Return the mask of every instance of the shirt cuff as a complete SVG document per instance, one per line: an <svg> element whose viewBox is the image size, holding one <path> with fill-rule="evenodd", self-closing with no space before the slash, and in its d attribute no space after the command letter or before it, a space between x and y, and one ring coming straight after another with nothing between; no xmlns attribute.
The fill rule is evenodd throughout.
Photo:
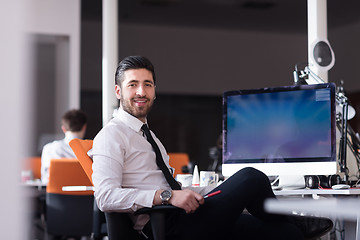
<svg viewBox="0 0 360 240"><path fill-rule="evenodd" d="M139 190L135 199L134 205L134 209L133 210L135 211L141 208L146 207L151 208L153 205L153 201L155 194L157 190Z"/></svg>

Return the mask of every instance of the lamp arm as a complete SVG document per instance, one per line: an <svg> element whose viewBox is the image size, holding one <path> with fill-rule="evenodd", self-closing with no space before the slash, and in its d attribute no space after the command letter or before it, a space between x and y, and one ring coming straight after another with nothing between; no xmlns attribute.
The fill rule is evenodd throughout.
<svg viewBox="0 0 360 240"><path fill-rule="evenodd" d="M352 128L350 124L348 126L348 133L350 136L350 140L348 136L347 141L347 145L348 145L356 160L357 166L359 170L360 168L360 147L359 149L360 144L360 140L353 129Z"/></svg>

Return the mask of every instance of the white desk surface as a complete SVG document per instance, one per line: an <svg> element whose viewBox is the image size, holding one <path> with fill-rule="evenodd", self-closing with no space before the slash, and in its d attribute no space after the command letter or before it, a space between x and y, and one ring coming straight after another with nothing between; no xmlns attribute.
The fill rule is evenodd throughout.
<svg viewBox="0 0 360 240"><path fill-rule="evenodd" d="M46 184L42 183L40 179L35 179L37 180L29 180L25 182L22 182L21 185L23 186L38 187L46 187Z"/></svg>
<svg viewBox="0 0 360 240"><path fill-rule="evenodd" d="M275 190L274 193L275 195L280 196L300 195L360 195L360 188L352 188L350 189L342 189L338 190L328 189L306 189L282 190Z"/></svg>
<svg viewBox="0 0 360 240"><path fill-rule="evenodd" d="M272 213L285 214L290 215L295 214L300 215L311 216L326 217L335 218L340 217L340 218L349 220L356 221L356 235L355 239L360 240L360 198L356 198L353 194L352 196L337 198L322 198L318 199L308 198L293 198L269 199L265 201L264 206L266 212ZM359 190L357 189L351 189L349 190L341 190L341 191L352 191L352 193L357 192L351 190ZM340 190L328 190L331 191L338 191ZM346 195L346 192L342 193Z"/></svg>
<svg viewBox="0 0 360 240"><path fill-rule="evenodd" d="M266 211L273 213L292 214L303 214L308 215L327 216L329 217L334 216L338 216L344 218L344 219L355 220L360 216L360 198L356 198L348 197L350 198L345 198L337 199L339 198L321 199L302 198L277 199L270 199L266 200L264 206Z"/></svg>

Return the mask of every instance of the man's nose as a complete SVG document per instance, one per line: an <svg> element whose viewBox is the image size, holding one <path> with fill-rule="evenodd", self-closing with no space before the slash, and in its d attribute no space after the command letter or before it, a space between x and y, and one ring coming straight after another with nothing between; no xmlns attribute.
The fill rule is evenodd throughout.
<svg viewBox="0 0 360 240"><path fill-rule="evenodd" d="M144 96L145 94L145 92L143 86L140 85L137 90L136 93L136 94L140 96Z"/></svg>

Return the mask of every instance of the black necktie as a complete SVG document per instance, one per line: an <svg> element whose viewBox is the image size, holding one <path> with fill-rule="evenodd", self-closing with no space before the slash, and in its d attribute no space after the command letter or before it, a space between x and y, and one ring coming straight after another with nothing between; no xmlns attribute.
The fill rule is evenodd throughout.
<svg viewBox="0 0 360 240"><path fill-rule="evenodd" d="M145 123L141 128L145 134L147 140L152 146L156 155L156 162L158 166L162 171L167 181L172 189L173 190L181 190L181 188L178 182L174 179L169 170L164 162L159 148L155 141L151 135L150 131L147 125Z"/></svg>

